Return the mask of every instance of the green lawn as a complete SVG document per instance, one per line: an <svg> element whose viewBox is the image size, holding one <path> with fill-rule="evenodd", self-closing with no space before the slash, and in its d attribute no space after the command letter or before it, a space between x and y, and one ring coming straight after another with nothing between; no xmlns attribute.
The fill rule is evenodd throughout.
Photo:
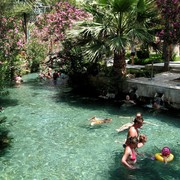
<svg viewBox="0 0 180 180"><path fill-rule="evenodd" d="M175 61L180 61L180 56L176 56Z"/></svg>

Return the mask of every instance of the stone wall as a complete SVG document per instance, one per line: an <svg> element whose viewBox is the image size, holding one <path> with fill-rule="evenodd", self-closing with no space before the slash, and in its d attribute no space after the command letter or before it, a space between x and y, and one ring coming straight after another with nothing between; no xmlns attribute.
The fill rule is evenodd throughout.
<svg viewBox="0 0 180 180"><path fill-rule="evenodd" d="M175 88L170 86L169 87L165 87L158 85L160 86L153 84L146 84L135 82L128 82L128 87L123 91L126 93L127 93L133 89L137 90L135 92L138 98L139 96L144 97L152 98L153 99L156 93L165 95L164 96L164 101L168 103L168 104L174 108L179 109L180 109L180 89L179 88Z"/></svg>

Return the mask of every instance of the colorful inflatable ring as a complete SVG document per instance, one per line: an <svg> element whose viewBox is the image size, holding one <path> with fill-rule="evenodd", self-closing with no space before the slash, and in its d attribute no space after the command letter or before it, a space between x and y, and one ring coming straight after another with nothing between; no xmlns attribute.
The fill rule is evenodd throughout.
<svg viewBox="0 0 180 180"><path fill-rule="evenodd" d="M155 155L155 159L160 160L158 161L164 162L164 159L161 153L156 153ZM170 154L167 158L167 162L169 162L173 160L174 159L174 155L172 154Z"/></svg>

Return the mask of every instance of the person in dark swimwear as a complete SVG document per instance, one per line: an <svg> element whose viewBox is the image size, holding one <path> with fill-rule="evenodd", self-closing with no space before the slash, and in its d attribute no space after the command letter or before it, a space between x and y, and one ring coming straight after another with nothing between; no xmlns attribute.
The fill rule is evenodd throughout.
<svg viewBox="0 0 180 180"><path fill-rule="evenodd" d="M126 142L126 146L124 150L124 154L121 160L121 163L126 167L130 169L136 169L135 165L136 161L136 156L137 154L135 150L137 148L138 142L138 138L136 137L129 137Z"/></svg>
<svg viewBox="0 0 180 180"><path fill-rule="evenodd" d="M59 76L58 71L56 69L53 74L53 81L55 86L57 83L57 79Z"/></svg>

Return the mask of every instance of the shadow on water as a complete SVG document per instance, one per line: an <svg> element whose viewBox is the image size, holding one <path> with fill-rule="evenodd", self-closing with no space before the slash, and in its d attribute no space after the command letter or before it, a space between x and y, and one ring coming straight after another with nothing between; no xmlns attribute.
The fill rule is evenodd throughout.
<svg viewBox="0 0 180 180"><path fill-rule="evenodd" d="M1 105L0 103L0 105L4 107L5 108L9 106L17 106L18 104L18 100L16 99L10 99L7 97L3 97L5 98L0 98Z"/></svg>
<svg viewBox="0 0 180 180"><path fill-rule="evenodd" d="M9 135L10 131L6 128L4 124L6 123L6 121L7 117L5 116L0 116L0 156L4 156L8 151L11 146L11 143L12 139Z"/></svg>
<svg viewBox="0 0 180 180"><path fill-rule="evenodd" d="M159 121L167 123L168 125L172 125L178 127L180 127L179 121L178 121L180 114L179 116L179 112L175 111L162 111L155 114L154 114L150 111L145 108L136 106L132 107L134 108L129 107L125 109L119 105L118 107L116 103L115 105L113 101L107 101L99 99L100 98L83 97L76 95L70 92L71 93L65 93L59 92L54 96L52 97L56 103L60 103L65 102L69 104L70 106L75 107L82 107L88 109L93 109L96 107L97 110L101 110L106 109L106 110L109 114L116 115L121 113L122 114L128 115L130 109L131 113L129 116L133 116L131 117L132 119L137 112L141 112L142 113L144 117L149 116L156 117ZM109 108L109 107L113 107L114 108ZM171 121L168 120L171 119Z"/></svg>
<svg viewBox="0 0 180 180"><path fill-rule="evenodd" d="M113 123L96 126L89 126L90 122L86 121L88 123L86 123L79 121L81 117L81 119L85 117L86 116L82 116L82 114L88 112L92 113L102 111L104 110L108 112L103 114L114 116L116 118L117 116L117 120L121 120L120 119L117 115L126 116L134 116L137 111L141 111L142 112L144 117L152 117L153 114L148 111L149 110L138 107L128 108L126 109L122 107L122 109L118 104L114 105L113 101L106 101L96 98L83 97L78 95L73 94L71 91L66 91L66 87L68 90L68 87L63 85L61 86L56 86L56 87L51 84L48 84L48 82L39 82L38 79L34 76L33 78L27 79L25 77L22 88L26 87L25 90L28 90L30 87L33 91L28 91L28 97L30 96L35 97L33 100L33 97L31 102L27 97L27 102L25 103L27 110L29 107L29 103L32 107L33 111L31 113L30 112L28 117L37 117L33 115L38 112L38 111L44 113L43 108L40 103L39 107L38 105L39 110L35 111L38 108L32 103L35 103L32 101L38 100L42 101L42 98L46 98L48 100L44 102L47 103L47 107L49 108L49 98L54 101L55 106L52 106L52 108L59 104L60 105L61 103L62 110L64 107L68 107L68 113L70 112L71 114L71 107L78 110L86 110L87 108L87 111L83 111L83 112L80 117L77 112L71 115L74 117L78 117L79 118L74 118L74 121L70 121L73 119L70 117L66 119L63 117L68 117L68 115L61 113L62 114L57 113L57 117L53 118L53 117L56 112L55 111L51 111L49 112L53 114L47 117L46 121L42 121L42 125L40 119L38 126L42 126L42 128L45 128L45 131L42 131L44 135L48 136L47 140L48 139L50 138L49 135L52 130L52 135L56 135L55 132L56 128L58 132L57 137L59 138L55 139L53 138L52 142L54 143L53 146L57 148L57 152L59 153L59 150L66 158L66 151L60 151L62 150L64 145L68 149L71 149L74 154L74 150L76 149L81 150L78 152L78 151L75 153L80 153L78 159L77 156L73 154L68 154L71 159L72 160L74 159L73 158L80 160L79 159L83 160L82 159L84 155L86 159L84 162L91 162L93 158L91 157L95 157L94 159L98 158L98 154L91 156L86 156L87 152L86 152L84 153L85 146L89 144L87 143L92 141L92 145L91 142L87 147L86 151L89 151L87 150L98 152L95 148L99 149L99 155L101 155L102 151L105 155L106 153L106 148L108 149L107 150L110 155L108 164L105 165L108 166L108 173L104 171L104 164L102 164L100 160L98 165L96 161L92 163L92 170L98 168L97 169L96 173L98 174L100 170L98 170L99 167L103 168L103 172L101 177L103 177L103 174L109 176L103 179L116 180L124 180L131 179L146 180L157 179L161 180L168 179L166 180L173 179L178 179L180 175L179 169L177 165L180 160L178 156L178 152L176 152L178 148L179 144L179 142L176 143L174 140L167 145L170 145L172 151L175 156L175 159L171 162L166 165L158 161L153 161L149 158L152 156L150 155L156 153L154 152L159 152L160 150L156 148L150 146L153 146L154 140L153 138L157 138L155 141L165 137L161 134L157 134L160 132L161 133L163 132L163 128L164 127L160 126L159 127L153 126L151 130L151 126L146 126L147 128L147 132L149 132L148 136L152 137L149 141L145 147L146 148L145 153L147 153L147 156L143 158L138 157L137 164L140 168L141 169L131 171L126 169L126 168L121 165L120 161L123 155L123 149L122 147L117 150L117 146L116 145L113 141L115 140L113 139L120 139L120 135L115 131L114 133L114 128ZM169 113L162 113L160 112L153 117L157 118L155 120L161 121L166 123L166 130L168 126L174 126L178 127L180 125L178 121L179 117L178 115L173 115ZM8 100L8 98L4 100L3 101L4 106L14 106L19 105L18 100L14 99L13 100L13 95L12 99ZM21 117L17 116L13 116L13 121L12 123L20 122L18 125L21 125L21 121ZM73 169L80 167L80 172L82 172L82 166L78 166L79 162L73 161L70 162L75 164L73 164ZM48 93L44 95L46 96L39 96L41 97L36 99L36 98L39 94L46 93L46 90L51 91L52 89L53 93ZM62 160L64 158L58 154L58 156L57 157L55 152L55 155L53 165L56 163L57 159L60 156ZM32 163L37 163L37 157L41 157L41 153L37 154L39 153L35 154L35 161ZM31 132L33 136L34 135L35 138L36 136L37 129L34 129L34 126L32 130ZM68 120L66 121L57 121L57 124L55 123L57 118L59 118L60 115L62 119ZM127 131L125 131L121 133L121 139L126 136ZM68 148L67 144L70 138L71 140L72 146ZM70 170L66 172L66 177L72 172L72 168ZM79 144L77 149L77 147L78 142L80 142L80 146L81 145L83 144L83 148L79 149ZM64 161L65 162L61 169L65 169L63 166L67 166L66 169L70 166L65 165L68 162ZM89 171L89 167L90 168L87 164L86 168L88 169L86 169L89 174L93 171ZM50 163L53 156L49 156L50 154L48 149L48 156L50 157ZM61 161L59 161L57 167L58 167L62 165ZM23 117L25 117L24 112L26 112L26 108L25 111L22 111ZM71 130L68 133L63 129ZM38 167L43 167L44 164L38 165ZM152 135L154 130L156 137ZM51 143L49 140L47 141L47 145ZM48 147L53 151L52 146ZM48 122L48 118L53 120ZM65 134L59 134L59 132L63 132ZM61 144L62 142L63 146L59 146L57 145ZM42 149L43 145L40 150L47 150L43 148ZM98 114L92 114L92 116L97 115L98 117ZM109 142L110 146L108 148L107 145ZM68 106L66 106L62 103L68 104ZM48 163L47 169L49 170L49 165ZM32 128L32 127L31 122L30 124L30 128ZM58 170L57 175L61 172ZM37 153L37 149L33 151ZM97 110L95 111L88 111L90 110ZM171 128L171 130L175 130L172 127ZM86 143L84 143L85 139L87 141ZM21 163L20 168L22 168L22 164ZM55 167L54 169L56 169L57 168L54 166L53 166L51 167ZM59 110L57 107L57 111L59 112ZM113 132L111 128L111 127L113 127ZM80 138L83 141L79 141ZM158 141L156 142L158 143L162 140ZM20 158L21 156L22 152L19 156ZM87 161L87 158L89 158L89 161ZM43 179L44 175L43 175L41 179ZM174 136L171 137L173 140ZM15 124L13 124L15 129ZM80 127L82 129L77 129ZM67 137L68 141L65 139ZM73 145L75 148L73 150ZM111 150L114 148L116 150ZM25 162L26 164L29 160ZM97 167L95 168L94 167L97 165ZM92 176L94 177L93 174L92 172ZM23 100L19 102L23 102ZM35 110L33 109L35 106ZM46 118L46 114L44 117ZM46 125L45 123L47 123L47 127ZM29 133L29 129L27 129L28 131ZM104 142L104 144L100 143ZM36 148L36 144L34 147ZM91 150L91 146L93 146L92 148ZM102 156L105 157L106 160L106 156ZM22 110L24 107L24 105L23 106ZM38 115L37 118L39 119ZM24 133L23 130L22 133ZM41 113L39 114L42 115ZM162 118L165 117L167 118ZM130 120L129 118L128 121ZM78 125L77 123L78 120ZM24 127L26 126L21 126ZM56 126L58 127L53 127ZM40 131L41 133L41 128ZM80 136L75 136L78 135ZM43 172L43 168L42 169Z"/></svg>
<svg viewBox="0 0 180 180"><path fill-rule="evenodd" d="M178 154L176 153L174 154L177 158L173 160L173 161L166 164L161 162L157 160L152 160L153 154L152 156L153 152L152 150L146 157L141 158L138 156L137 164L138 169L134 170L129 170L122 165L121 163L121 159L123 155L123 153L115 152L114 155L114 164L108 168L111 170L109 172L110 176L109 180L129 180L133 179L138 180L150 180L154 179L161 180L168 180L173 179L178 180L180 176L180 173L178 169L177 171L177 166L174 166L178 164L176 164L179 160Z"/></svg>
<svg viewBox="0 0 180 180"><path fill-rule="evenodd" d="M39 80L37 74L33 74L30 76L25 76L25 80L22 84L26 86L26 85L34 90L38 90L36 89L43 90L47 89L52 91L56 90L56 94L51 96L50 98L52 98L57 104L60 103L64 102L69 104L69 106L76 107L82 107L88 109L93 109L96 107L97 110L101 110L105 109L110 113L108 114L117 115L121 110L121 113L127 114L127 111L129 114L129 109L131 109L131 115L129 116L134 116L137 112L141 111L143 115L153 116L158 118L159 116L159 121L165 122L169 124L170 125L172 124L180 127L180 125L177 121L178 118L179 120L180 114L178 111L174 110L162 111L153 111L149 109L143 107L133 106L133 108L129 107L130 108L121 108L122 103L115 103L114 100L107 100L96 97L87 97L75 94L70 90L69 92L68 90L69 88L66 83L64 84L60 84L56 86L53 85L52 80L42 81ZM13 102L8 102L12 105L18 105L18 101L14 100L10 100ZM39 95L39 93L35 92L31 96L35 97ZM164 116L169 117L170 120L171 118L171 121L167 121L168 118L163 118ZM115 108L109 108L110 106ZM162 120L162 119L166 119L167 120Z"/></svg>

